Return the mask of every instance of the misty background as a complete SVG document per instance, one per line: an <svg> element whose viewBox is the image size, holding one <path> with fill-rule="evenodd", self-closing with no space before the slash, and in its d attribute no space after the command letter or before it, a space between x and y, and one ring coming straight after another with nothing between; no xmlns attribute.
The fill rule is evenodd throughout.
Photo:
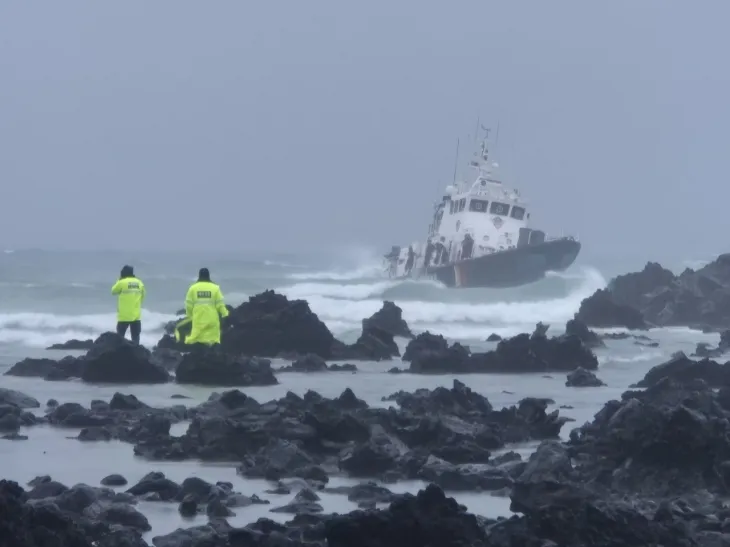
<svg viewBox="0 0 730 547"><path fill-rule="evenodd" d="M728 215L727 165L730 82L727 65L729 5L725 2L562 2L417 1L211 2L173 1L108 3L69 0L44 4L8 0L0 4L0 183L3 189L0 248L21 248L255 253L319 251L361 246L383 249L424 237L435 202L453 175L456 138L461 138L461 172L465 173L476 121L500 130L497 154L505 182L517 187L532 205L532 223L552 235L575 234L584 242L579 261L701 258L727 251Z"/></svg>

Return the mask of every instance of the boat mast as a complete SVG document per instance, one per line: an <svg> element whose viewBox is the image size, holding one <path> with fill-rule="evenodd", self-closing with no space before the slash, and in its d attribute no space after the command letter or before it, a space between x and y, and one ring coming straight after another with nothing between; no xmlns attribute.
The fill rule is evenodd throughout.
<svg viewBox="0 0 730 547"><path fill-rule="evenodd" d="M475 130L473 147L476 149L478 142L478 138L480 123L480 118L478 115Z"/></svg>
<svg viewBox="0 0 730 547"><path fill-rule="evenodd" d="M457 138L456 153L454 169L453 178L453 184L455 184L458 164L459 150L459 138Z"/></svg>

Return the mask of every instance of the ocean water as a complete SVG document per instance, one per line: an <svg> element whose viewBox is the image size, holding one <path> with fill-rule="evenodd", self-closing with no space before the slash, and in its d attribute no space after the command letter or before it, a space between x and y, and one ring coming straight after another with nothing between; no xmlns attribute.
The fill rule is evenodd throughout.
<svg viewBox="0 0 730 547"><path fill-rule="evenodd" d="M451 290L432 282L393 281L384 276L377 253L355 252L334 257L312 256L196 256L167 253L148 253L8 251L0 254L0 373L25 356L61 357L64 353L45 351L46 346L73 338L93 338L115 326L115 301L109 291L122 265L131 263L149 290L144 312L142 343L152 346L161 336L163 326L182 305L185 293L201 266L208 266L230 304L237 305L251 295L272 288L292 298L304 298L338 338L351 343L360 334L361 320L379 309L384 299L396 301L414 332L430 330L483 351L494 345L484 341L491 332L506 336L532 330L539 320L551 325L550 334L559 334L582 300L606 284L607 277L623 271L614 261L604 266L576 265L563 274L554 274L530 286L506 290L469 289ZM692 351L698 342L716 343L718 336L685 329L658 329L648 334L660 344L656 349L634 344L632 340L607 341L607 348L596 351L601 365L597 375L609 385L601 388L565 388L565 375L384 375L394 362L358 363L359 373L281 374L277 386L245 389L246 393L261 401L281 397L288 391L302 394L311 388L327 397L338 396L347 386L371 405L387 405L380 398L396 391L450 386L456 377L498 406L511 405L527 395L553 398L563 414L576 420L562 429L565 438L573 427L590 420L606 401L617 397L630 385L677 350ZM160 470L176 481L195 475L210 481L229 480L243 493L269 499L271 504L238 509L230 522L241 526L262 516L286 521L290 517L268 512L294 497L265 494L266 482L242 479L235 474L235 461L228 465L203 465L197 462L153 463L134 457L131 445L120 443L82 443L73 439L77 431L38 427L24 431L30 438L23 442L0 441L4 477L24 483L38 475L47 474L68 485L83 482L94 486L109 473L122 473L132 484L149 471ZM141 400L155 406L170 406L173 393L191 397L190 405L206 399L215 389L170 384L162 386L91 386L76 382L56 382L0 376L0 385L25 392L43 403L49 399L87 404L94 399L109 399L115 391L134 394ZM205 523L205 516L183 521L173 504L144 502L139 506L154 526L147 538L183 527ZM461 493L454 496L476 513L491 516L509 514L509 499L484 493ZM326 511L348 511L355 508L344 496L325 495L322 502ZM395 492L417 491L421 484L412 482L386 486ZM330 485L357 483L343 478L332 478ZM528 455L534 446L510 447ZM188 424L178 425L181 434Z"/></svg>

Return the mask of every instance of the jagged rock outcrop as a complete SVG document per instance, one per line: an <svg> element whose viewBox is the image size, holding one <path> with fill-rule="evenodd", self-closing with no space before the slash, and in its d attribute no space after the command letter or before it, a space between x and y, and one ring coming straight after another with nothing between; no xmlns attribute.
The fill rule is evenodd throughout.
<svg viewBox="0 0 730 547"><path fill-rule="evenodd" d="M233 355L219 348L196 344L189 347L189 351L184 354L176 370L176 379L178 383L214 386L233 387L261 386L274 385L278 383L271 367L271 361L263 358L238 356Z"/></svg>
<svg viewBox="0 0 730 547"><path fill-rule="evenodd" d="M607 289L598 292L583 301L577 316L589 326L598 327L612 327L621 326L631 329L639 329L648 326L686 326L706 330L725 330L730 323L730 254L724 254L698 270L687 269L677 276L657 263L648 262L642 271L618 276L611 281Z"/></svg>
<svg viewBox="0 0 730 547"><path fill-rule="evenodd" d="M81 357L67 356L60 360L27 358L13 365L5 374L13 376L42 377L47 380L66 380L80 377L84 382L95 383L143 384L165 383L171 380L171 376L150 351L143 347L123 338L112 332L108 332L99 336L88 351Z"/></svg>
<svg viewBox="0 0 730 547"><path fill-rule="evenodd" d="M364 320L362 334L355 344L347 345L337 339L311 309L305 300L289 300L286 296L268 290L254 296L236 308L230 308L230 315L222 321L221 348L232 355L243 355L261 357L274 357L283 356L295 358L307 354L313 354L325 359L374 360L389 359L400 354L393 336L412 336L408 327L402 317L402 310L391 302L384 302L383 307L371 317ZM168 331L158 343L157 348L189 351L189 347L175 340L172 334L174 323L170 323ZM183 328L180 334L187 334Z"/></svg>
<svg viewBox="0 0 730 547"><path fill-rule="evenodd" d="M403 361L410 361L408 372L426 374L463 373L519 373L561 371L569 372L579 368L594 370L598 368L598 361L590 349L583 344L580 337L571 334L548 338L544 333L548 328L544 325L539 325L533 335L523 334L501 340L494 350L481 353L470 353L469 349L458 343L450 345L443 336L432 334L428 332L420 334L409 343L403 357Z"/></svg>

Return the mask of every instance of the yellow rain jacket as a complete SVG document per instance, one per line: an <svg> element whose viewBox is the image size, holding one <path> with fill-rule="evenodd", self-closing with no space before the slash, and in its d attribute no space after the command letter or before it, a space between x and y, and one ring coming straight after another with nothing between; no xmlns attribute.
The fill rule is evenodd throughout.
<svg viewBox="0 0 730 547"><path fill-rule="evenodd" d="M228 317L228 311L224 303L223 295L218 285L209 281L197 281L188 290L185 303L186 317L192 319L192 331L185 339L185 344L199 343L212 345L219 344L221 335L220 326L220 317Z"/></svg>
<svg viewBox="0 0 730 547"><path fill-rule="evenodd" d="M178 342L184 341L185 333L181 332L182 328L192 323L192 318L186 317L180 321L176 323L174 331L175 339Z"/></svg>
<svg viewBox="0 0 730 547"><path fill-rule="evenodd" d="M129 322L141 320L141 314L142 306L145 296L145 287L142 281L135 277L127 277L118 280L113 286L111 290L112 295L118 295L117 320L120 322Z"/></svg>

